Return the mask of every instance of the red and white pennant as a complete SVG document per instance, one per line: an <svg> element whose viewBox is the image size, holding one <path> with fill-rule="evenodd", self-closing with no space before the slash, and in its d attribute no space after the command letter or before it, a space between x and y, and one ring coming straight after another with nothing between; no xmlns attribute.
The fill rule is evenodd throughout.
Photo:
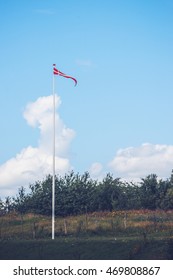
<svg viewBox="0 0 173 280"><path fill-rule="evenodd" d="M63 73L56 68L54 67L57 65L53 64L53 73L54 75L58 75L63 77L72 79L75 83L75 87L77 84L77 80L73 77L67 75Z"/></svg>

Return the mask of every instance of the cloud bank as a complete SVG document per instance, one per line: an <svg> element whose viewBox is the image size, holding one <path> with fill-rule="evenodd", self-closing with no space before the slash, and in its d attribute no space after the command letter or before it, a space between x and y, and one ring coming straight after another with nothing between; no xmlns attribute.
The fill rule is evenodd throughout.
<svg viewBox="0 0 173 280"><path fill-rule="evenodd" d="M52 174L52 147L53 139L52 141L53 130L52 126L53 114L52 110L53 106L52 100L52 96L38 98L35 102L29 103L26 107L23 115L29 125L33 127L38 127L40 132L40 136L38 144L38 147L29 146L23 149L14 157L10 159L2 165L0 167L0 180L1 196L6 195L11 195L16 193L16 187L24 186L44 178L48 174ZM68 152L70 144L75 134L74 130L67 128L56 111L56 147L55 151L56 173L63 174L68 171L72 168L68 156ZM60 106L61 102L60 97L56 95L56 109Z"/></svg>
<svg viewBox="0 0 173 280"><path fill-rule="evenodd" d="M118 150L114 158L109 164L109 166L116 175L122 178L136 180L138 180L152 173L158 175L159 177L166 178L170 177L171 171L173 168L173 145L164 145L145 143L138 147L130 147L123 149Z"/></svg>
<svg viewBox="0 0 173 280"><path fill-rule="evenodd" d="M0 166L0 196L4 197L8 195L15 195L18 187L22 186L27 186L35 181L44 179L46 175L52 173L52 126L53 114L52 109L53 107L52 96L48 96L44 97L40 97L34 102L28 104L25 109L23 115L26 121L29 126L38 128L40 133L38 144L36 147L29 146L23 149L15 156ZM137 147L129 147L118 150L112 160L105 166L98 162L92 163L89 171L92 178L102 180L105 176L107 172L111 172L117 177L127 180L140 181L140 179L152 173L156 173L159 177L166 178L170 177L173 166L173 145L165 145L145 143ZM69 158L69 150L71 142L75 135L74 131L66 126L58 114L57 110L61 104L60 96L56 96L56 150L55 152L56 156L55 160L56 164L56 173L63 175L73 168L72 167Z"/></svg>

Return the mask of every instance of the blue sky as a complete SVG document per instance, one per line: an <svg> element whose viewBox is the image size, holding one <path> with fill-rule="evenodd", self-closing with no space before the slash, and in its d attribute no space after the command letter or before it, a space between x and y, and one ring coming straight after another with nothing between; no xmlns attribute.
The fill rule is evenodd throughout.
<svg viewBox="0 0 173 280"><path fill-rule="evenodd" d="M143 1L131 0L83 1L33 0L19 1L6 0L0 2L0 26L1 46L0 59L1 63L0 90L1 103L0 118L1 135L0 140L0 187L2 196L16 192L17 187L33 182L37 176L32 174L32 168L40 180L52 164L45 161L44 173L33 160L43 157L42 146L48 157L50 152L45 141L51 143L51 134L44 122L46 113L51 110L50 96L52 92L52 64L56 63L58 69L67 74L75 77L78 81L78 86L74 87L72 81L61 77L56 77L57 105L57 121L61 128L58 132L63 135L65 130L63 153L57 147L57 163L59 167L58 171L63 173L72 168L77 172L83 172L89 170L94 178L101 178L108 172L126 179L137 179L154 172L161 177L169 177L173 166L173 139L172 135L173 115L172 111L173 95L173 84L172 80L173 68L173 16L173 2L166 0L150 0ZM37 116L31 125L32 115ZM33 107L37 107L39 112L33 111ZM43 106L45 111L39 111ZM28 109L28 103L32 108Z"/></svg>

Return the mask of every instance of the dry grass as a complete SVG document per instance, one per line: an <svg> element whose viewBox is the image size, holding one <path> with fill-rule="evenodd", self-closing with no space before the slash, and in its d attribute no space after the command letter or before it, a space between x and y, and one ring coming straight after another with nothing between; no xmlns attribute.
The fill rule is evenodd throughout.
<svg viewBox="0 0 173 280"><path fill-rule="evenodd" d="M71 216L64 218L56 217L55 230L57 236L63 236L65 235L78 237L79 236L91 236L95 235L102 236L122 236L133 235L137 237L144 236L144 238L151 236L153 237L158 235L170 238L173 236L173 211L167 211L167 212L159 210L155 211L141 210L125 211L101 212L97 212L85 215ZM0 217L0 239L25 239L46 238L51 237L51 217L47 217L39 215L29 214L24 215L23 218L16 213L11 213L7 215Z"/></svg>
<svg viewBox="0 0 173 280"><path fill-rule="evenodd" d="M173 259L173 211L166 212L162 211L151 211L143 210L141 211L121 211L93 213L85 215L71 216L63 218L61 217L56 217L55 229L56 235L54 242L51 239L51 217L47 217L39 215L27 214L23 218L15 213L0 217L0 259Z"/></svg>

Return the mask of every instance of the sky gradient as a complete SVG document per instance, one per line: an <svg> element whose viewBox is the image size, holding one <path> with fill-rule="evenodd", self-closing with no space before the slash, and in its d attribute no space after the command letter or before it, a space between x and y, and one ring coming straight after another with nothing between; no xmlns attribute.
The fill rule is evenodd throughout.
<svg viewBox="0 0 173 280"><path fill-rule="evenodd" d="M17 1L7 0L0 3L0 26L1 46L0 59L1 63L0 88L1 107L0 114L0 126L1 130L0 145L0 197L15 194L18 187L27 185L45 177L47 173L51 173L51 148L52 134L51 129L52 103L52 64L56 63L58 69L63 72L74 77L78 80L78 84L75 88L72 80L56 76L57 110L56 171L61 174L72 169L76 172L90 171L93 178L103 178L108 171L116 177L137 180L151 173L155 173L160 177L169 177L173 168L173 138L172 134L173 118L172 106L173 102L173 84L172 80L173 68L173 2L166 0L139 1L135 0L80 1L36 0Z"/></svg>

